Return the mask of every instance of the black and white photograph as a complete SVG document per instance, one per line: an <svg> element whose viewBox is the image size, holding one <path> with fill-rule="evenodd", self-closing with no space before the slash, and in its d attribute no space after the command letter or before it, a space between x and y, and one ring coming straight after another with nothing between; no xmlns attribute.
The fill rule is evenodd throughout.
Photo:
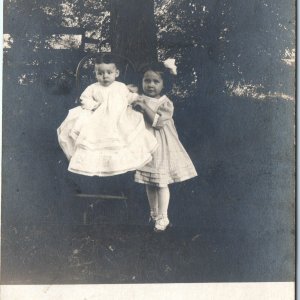
<svg viewBox="0 0 300 300"><path fill-rule="evenodd" d="M296 82L295 78L296 34L296 1L274 0L3 0L2 104L1 259L1 300L51 299L55 300L130 299L224 299L295 300L295 283L296 129ZM69 294L60 292L65 287L69 287Z"/></svg>

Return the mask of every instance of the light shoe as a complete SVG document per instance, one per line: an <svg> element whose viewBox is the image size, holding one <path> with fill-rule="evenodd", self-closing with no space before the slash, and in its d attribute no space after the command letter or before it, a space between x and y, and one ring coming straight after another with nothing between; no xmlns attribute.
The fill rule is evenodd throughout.
<svg viewBox="0 0 300 300"><path fill-rule="evenodd" d="M170 222L168 218L169 217L162 216L160 217L155 221L155 225L154 230L156 232L160 232L164 231L170 226L171 226Z"/></svg>

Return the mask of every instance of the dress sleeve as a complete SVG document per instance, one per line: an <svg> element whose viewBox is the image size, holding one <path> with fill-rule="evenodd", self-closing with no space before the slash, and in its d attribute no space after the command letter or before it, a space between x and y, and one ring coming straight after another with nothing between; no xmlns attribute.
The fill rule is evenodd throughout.
<svg viewBox="0 0 300 300"><path fill-rule="evenodd" d="M124 86L125 94L129 105L131 105L136 99L137 101L137 99L139 95L137 93L131 92L127 86L125 84Z"/></svg>
<svg viewBox="0 0 300 300"><path fill-rule="evenodd" d="M127 96L128 102L129 105L133 103L135 101L136 101L139 96L137 93L135 93L129 92Z"/></svg>
<svg viewBox="0 0 300 300"><path fill-rule="evenodd" d="M168 120L172 119L174 110L174 108L173 104L171 100L168 99L162 103L158 108L156 112L152 126L157 129L164 127L164 126Z"/></svg>
<svg viewBox="0 0 300 300"><path fill-rule="evenodd" d="M88 86L83 92L80 97L80 99L81 105L83 109L92 110L96 108L99 104L99 102L95 101L94 97L93 96L93 88L92 86Z"/></svg>

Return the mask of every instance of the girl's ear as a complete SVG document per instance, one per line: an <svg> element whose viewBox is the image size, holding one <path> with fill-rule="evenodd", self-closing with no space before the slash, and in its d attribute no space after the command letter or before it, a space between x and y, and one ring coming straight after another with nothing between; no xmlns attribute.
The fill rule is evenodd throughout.
<svg viewBox="0 0 300 300"><path fill-rule="evenodd" d="M116 70L116 78L118 78L120 74L120 72L117 68Z"/></svg>

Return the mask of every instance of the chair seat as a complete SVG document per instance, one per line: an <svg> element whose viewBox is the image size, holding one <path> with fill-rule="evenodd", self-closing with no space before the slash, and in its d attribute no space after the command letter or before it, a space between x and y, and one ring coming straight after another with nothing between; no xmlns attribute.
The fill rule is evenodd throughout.
<svg viewBox="0 0 300 300"><path fill-rule="evenodd" d="M128 198L122 193L116 196L112 195L83 194L75 194L78 200L82 201L82 221L84 225L109 224L122 224L127 223L128 219L128 203L127 205Z"/></svg>

